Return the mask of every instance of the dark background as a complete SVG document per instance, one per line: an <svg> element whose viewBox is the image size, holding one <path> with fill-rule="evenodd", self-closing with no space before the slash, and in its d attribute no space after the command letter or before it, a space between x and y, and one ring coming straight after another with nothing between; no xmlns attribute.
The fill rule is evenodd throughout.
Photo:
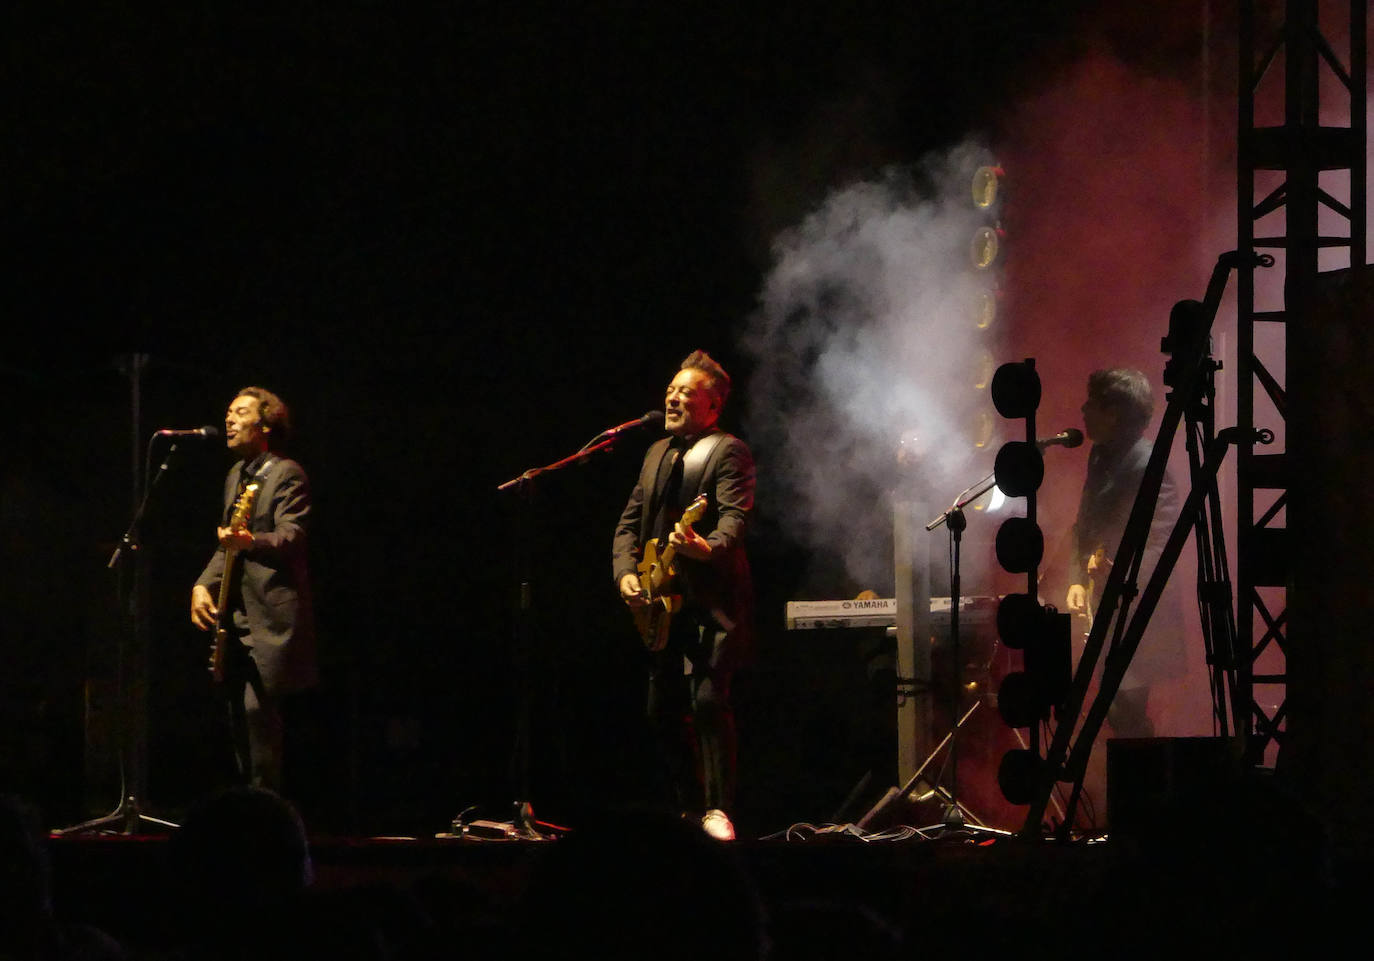
<svg viewBox="0 0 1374 961"><path fill-rule="evenodd" d="M124 625L108 560L133 511L133 489L153 429L216 423L239 386L261 383L288 400L316 498L311 542L325 682L301 707L292 789L319 827L352 832L437 831L468 804L501 818L521 788L507 766L514 741L518 517L529 519L535 606L532 800L554 821L636 788L637 648L609 580L608 541L647 438L540 481L528 510L497 484L574 451L597 431L654 407L682 355L701 346L725 362L746 405L751 364L736 342L769 266L768 241L837 186L983 130L995 142L1016 98L1046 87L1088 48L1162 75L1197 70L1199 3L1180 2L1121 11L1091 1L738 5L312 2L256 11L229 4L21 3L6 15L5 222L11 241L4 277L7 452L2 463L4 782L41 800L54 824L104 812L119 797L113 762L115 654ZM830 816L862 775L891 778L890 716L871 639L787 636L781 612L808 563L764 490L750 548L759 581L760 661L740 678L743 777L740 816L755 833ZM141 536L150 584L149 806L172 814L226 776L228 756L186 608L189 587L210 552L225 460L217 445L183 441L156 489Z"/></svg>

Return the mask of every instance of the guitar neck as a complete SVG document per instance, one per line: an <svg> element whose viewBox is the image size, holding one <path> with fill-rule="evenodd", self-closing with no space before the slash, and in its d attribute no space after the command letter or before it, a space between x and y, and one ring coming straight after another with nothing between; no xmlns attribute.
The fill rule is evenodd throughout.
<svg viewBox="0 0 1374 961"><path fill-rule="evenodd" d="M670 577L671 566L676 553L676 548L670 542L658 556L658 564L654 573L654 578L656 582L652 587L656 593Z"/></svg>
<svg viewBox="0 0 1374 961"><path fill-rule="evenodd" d="M244 487L234 505L229 524L230 530L235 533L247 530L260 484L259 477L253 477ZM234 566L239 553L239 549L226 547L224 565L221 580L219 596L219 617L221 630L226 629L228 608L234 572Z"/></svg>
<svg viewBox="0 0 1374 961"><path fill-rule="evenodd" d="M238 553L237 549L226 549L224 568L221 580L218 599L218 607L221 624L227 623L226 619L231 593L231 585Z"/></svg>

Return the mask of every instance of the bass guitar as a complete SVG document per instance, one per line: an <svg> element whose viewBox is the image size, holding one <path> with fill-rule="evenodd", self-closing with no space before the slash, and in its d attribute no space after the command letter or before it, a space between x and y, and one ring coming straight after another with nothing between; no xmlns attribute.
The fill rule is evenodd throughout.
<svg viewBox="0 0 1374 961"><path fill-rule="evenodd" d="M676 571L673 566L676 548L670 543L660 546L658 538L646 543L637 571L643 595L648 602L646 606L631 608L637 629L648 650L659 651L666 645L671 617L681 608L682 596L673 592ZM688 505L678 522L686 531L704 515L707 505L706 494L700 494Z"/></svg>
<svg viewBox="0 0 1374 961"><path fill-rule="evenodd" d="M230 609L232 585L235 579L239 550L226 548L224 566L218 597L216 628L213 641L209 669L213 679L217 684L225 681L231 656L232 616ZM260 481L253 479L247 485L236 500L228 528L233 532L239 532L247 527L260 486Z"/></svg>

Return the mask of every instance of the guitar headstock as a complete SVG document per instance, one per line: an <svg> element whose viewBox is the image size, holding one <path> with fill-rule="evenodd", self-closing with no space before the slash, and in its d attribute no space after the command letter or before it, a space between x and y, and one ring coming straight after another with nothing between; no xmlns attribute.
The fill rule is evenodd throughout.
<svg viewBox="0 0 1374 961"><path fill-rule="evenodd" d="M236 531L244 529L252 512L256 497L261 485L255 479L246 486L236 501L230 520L230 529Z"/></svg>
<svg viewBox="0 0 1374 961"><path fill-rule="evenodd" d="M703 493L698 495L687 507L683 512L680 523L685 527L695 524L704 514L708 505L707 495Z"/></svg>

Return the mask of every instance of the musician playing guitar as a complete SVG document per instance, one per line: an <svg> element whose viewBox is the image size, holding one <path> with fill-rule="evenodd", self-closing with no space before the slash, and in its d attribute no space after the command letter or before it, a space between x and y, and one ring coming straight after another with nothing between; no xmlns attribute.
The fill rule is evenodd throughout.
<svg viewBox="0 0 1374 961"><path fill-rule="evenodd" d="M191 592L191 620L202 631L224 630L216 680L228 700L235 753L242 779L255 785L281 790L283 728L282 697L311 685L316 679L313 620L306 556L306 528L311 506L308 480L302 466L277 452L289 428L289 412L278 396L259 387L247 387L230 403L225 420L226 446L236 459L226 478L223 513L217 531L218 546ZM246 517L235 518L236 508L251 505Z"/></svg>
<svg viewBox="0 0 1374 961"><path fill-rule="evenodd" d="M1097 614L1102 591L1112 572L1112 564L1154 444L1144 436L1153 414L1153 392L1144 374L1129 367L1095 371L1090 377L1082 410L1085 431L1092 445L1074 528L1074 562L1064 606L1071 613L1082 616L1082 630L1086 632ZM1182 675L1184 664L1180 599L1172 584L1158 605L1108 713L1108 722L1117 737L1153 737L1155 726L1147 709L1151 688ZM1180 497L1173 478L1164 476L1143 558L1138 587L1145 586L1180 510Z"/></svg>
<svg viewBox="0 0 1374 961"><path fill-rule="evenodd" d="M728 814L734 789L735 728L728 700L731 676L751 638L753 591L742 538L753 507L754 469L752 456L743 441L719 429L718 423L731 383L724 369L705 352L695 351L685 359L665 393L665 425L669 436L650 446L614 536L613 571L622 601L638 612L653 602L640 575L651 542L657 555L670 549L676 576L670 589L682 602L671 612L666 637L644 636L649 663L647 708L669 770L676 809L698 813L707 832L723 840L734 836ZM683 514L695 502L700 504L700 519L684 523Z"/></svg>

